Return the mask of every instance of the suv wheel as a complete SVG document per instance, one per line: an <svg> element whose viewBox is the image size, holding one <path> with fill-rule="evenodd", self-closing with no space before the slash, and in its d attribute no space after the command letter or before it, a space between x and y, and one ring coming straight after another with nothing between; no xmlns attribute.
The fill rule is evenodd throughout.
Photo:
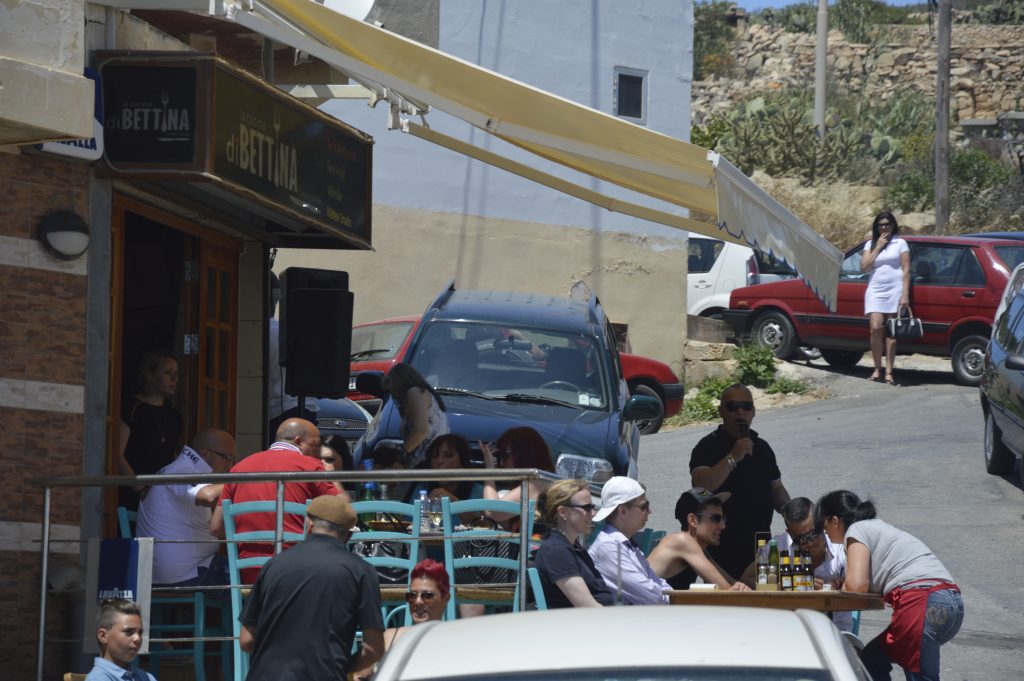
<svg viewBox="0 0 1024 681"><path fill-rule="evenodd" d="M863 357L865 353L862 351L851 351L843 350L821 349L822 358L831 366L840 369L848 369L857 365Z"/></svg>
<svg viewBox="0 0 1024 681"><path fill-rule="evenodd" d="M778 311L769 311L759 314L754 321L751 333L753 341L761 346L771 348L775 356L784 360L789 359L794 353L798 345L795 329L786 315Z"/></svg>
<svg viewBox="0 0 1024 681"><path fill-rule="evenodd" d="M656 399L661 405L661 416L655 419L637 421L636 424L641 435L652 434L659 431L664 419L664 404L657 392L652 388L646 385L640 384L636 384L630 387L630 393L633 395L638 395L650 397Z"/></svg>
<svg viewBox="0 0 1024 681"><path fill-rule="evenodd" d="M986 469L988 473L995 475L1003 475L1011 472L1015 461L1015 455L1002 443L1001 433L995 425L991 413L987 413L985 418L984 441L984 453Z"/></svg>
<svg viewBox="0 0 1024 681"><path fill-rule="evenodd" d="M956 343L952 352L952 367L956 378L962 385L977 386L980 382L983 373L985 350L989 339L980 335L968 335Z"/></svg>

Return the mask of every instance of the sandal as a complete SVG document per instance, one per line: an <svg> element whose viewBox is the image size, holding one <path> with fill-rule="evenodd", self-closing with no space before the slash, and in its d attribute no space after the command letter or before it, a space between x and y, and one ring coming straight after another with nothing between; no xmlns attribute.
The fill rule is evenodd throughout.
<svg viewBox="0 0 1024 681"><path fill-rule="evenodd" d="M889 385L895 386L897 385L892 374L887 374L885 377L885 383Z"/></svg>
<svg viewBox="0 0 1024 681"><path fill-rule="evenodd" d="M875 371L870 375L868 380L874 382L882 382L882 377L879 371Z"/></svg>

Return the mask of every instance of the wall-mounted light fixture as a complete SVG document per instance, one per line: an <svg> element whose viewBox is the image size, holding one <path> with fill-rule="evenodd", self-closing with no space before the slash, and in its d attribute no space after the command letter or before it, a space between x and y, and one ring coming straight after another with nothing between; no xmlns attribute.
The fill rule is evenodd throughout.
<svg viewBox="0 0 1024 681"><path fill-rule="evenodd" d="M58 258L65 260L73 260L84 254L88 248L90 239L88 224L76 214L70 211L57 211L47 215L40 220L37 230L37 238L47 252Z"/></svg>

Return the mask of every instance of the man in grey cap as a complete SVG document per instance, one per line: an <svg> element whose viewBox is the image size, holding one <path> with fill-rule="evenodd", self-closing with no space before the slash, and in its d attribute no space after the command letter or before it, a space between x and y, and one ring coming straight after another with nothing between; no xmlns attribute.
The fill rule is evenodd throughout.
<svg viewBox="0 0 1024 681"><path fill-rule="evenodd" d="M662 591L673 588L655 573L640 549L631 538L645 526L651 511L650 502L646 499L645 490L639 482L627 477L618 476L607 480L602 489L600 507L593 519L595 523L604 520L604 525L589 549L589 553L607 585L624 603L633 605L664 604L669 601Z"/></svg>
<svg viewBox="0 0 1024 681"><path fill-rule="evenodd" d="M717 546L727 521L721 506L731 495L726 492L715 494L701 487L697 487L682 493L676 505L675 514L681 525L682 531L666 535L650 555L650 564L656 572L668 582L673 589L687 590L699 576L705 584L716 584L720 589L737 590L750 590L747 585L734 579L714 562L707 552L709 546Z"/></svg>
<svg viewBox="0 0 1024 681"><path fill-rule="evenodd" d="M349 503L340 496L327 495L315 498L307 508L305 540L274 557L264 565L240 617L241 627L240 646L252 655L247 681L278 681L314 679L344 679L350 670L371 667L384 652L383 625L377 573L368 563L348 550L346 544L357 517ZM353 657L351 652L357 628L363 631L362 649Z"/></svg>

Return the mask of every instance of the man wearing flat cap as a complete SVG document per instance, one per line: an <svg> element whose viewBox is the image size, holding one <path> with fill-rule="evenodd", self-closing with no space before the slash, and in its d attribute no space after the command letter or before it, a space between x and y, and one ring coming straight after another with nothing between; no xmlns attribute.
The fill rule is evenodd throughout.
<svg viewBox="0 0 1024 681"><path fill-rule="evenodd" d="M589 549L589 553L606 584L624 603L632 605L663 604L669 602L663 591L673 588L667 582L659 577L651 567L639 547L633 542L632 537L644 528L651 511L650 503L647 499L644 487L637 481L627 477L617 476L609 479L602 488L600 507L593 519L595 523L604 520L604 525Z"/></svg>
<svg viewBox="0 0 1024 681"><path fill-rule="evenodd" d="M264 565L239 619L241 623L240 646L252 655L247 681L305 681L309 679L345 679L350 669L370 668L384 652L383 625L377 573L366 561L350 552L346 545L357 517L349 503L341 497L329 495L316 497L306 509L306 540L277 555ZM357 628L363 631L362 649L353 657L351 652Z"/></svg>

